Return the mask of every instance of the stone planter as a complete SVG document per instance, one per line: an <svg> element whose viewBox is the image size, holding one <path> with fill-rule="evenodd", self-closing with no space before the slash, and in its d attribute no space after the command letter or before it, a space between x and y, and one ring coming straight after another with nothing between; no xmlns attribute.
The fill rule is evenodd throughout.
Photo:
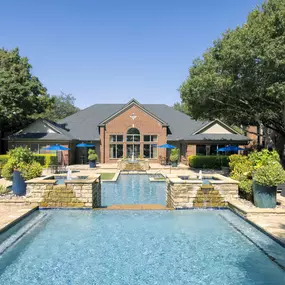
<svg viewBox="0 0 285 285"><path fill-rule="evenodd" d="M260 185L254 181L253 186L253 192L254 204L256 207L263 208L275 208L276 206L277 187L275 186L272 187Z"/></svg>
<svg viewBox="0 0 285 285"><path fill-rule="evenodd" d="M89 161L89 167L91 168L95 168L96 166L96 160L94 161Z"/></svg>
<svg viewBox="0 0 285 285"><path fill-rule="evenodd" d="M13 182L12 187L13 193L19 196L23 196L26 195L26 184L24 180L21 175L21 174L18 170L14 170L13 175Z"/></svg>

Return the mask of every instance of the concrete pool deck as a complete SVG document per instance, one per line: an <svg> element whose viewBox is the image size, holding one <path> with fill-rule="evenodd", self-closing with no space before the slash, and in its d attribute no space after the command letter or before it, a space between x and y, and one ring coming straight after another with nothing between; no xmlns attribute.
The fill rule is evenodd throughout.
<svg viewBox="0 0 285 285"><path fill-rule="evenodd" d="M38 209L38 206L26 205L21 204L19 205L0 204L0 234L30 214Z"/></svg>

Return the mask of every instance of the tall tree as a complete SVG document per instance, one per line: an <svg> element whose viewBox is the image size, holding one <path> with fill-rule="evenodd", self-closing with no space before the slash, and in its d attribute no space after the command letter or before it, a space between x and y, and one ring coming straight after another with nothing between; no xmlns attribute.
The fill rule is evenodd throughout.
<svg viewBox="0 0 285 285"><path fill-rule="evenodd" d="M57 96L53 96L54 101L50 108L46 110L46 112L40 115L40 117L47 118L51 120L56 121L60 119L62 119L75 113L79 111L80 110L79 108L75 106L75 97L70 94L66 94L63 92L61 92L61 95Z"/></svg>
<svg viewBox="0 0 285 285"><path fill-rule="evenodd" d="M31 69L32 67L29 63L28 58L20 56L18 48L9 51L4 49L0 49L0 132L17 130L24 126L32 120L34 115L44 112L46 108L48 108L53 101L53 99L49 97L46 90L41 83L38 78L31 74Z"/></svg>
<svg viewBox="0 0 285 285"><path fill-rule="evenodd" d="M229 30L214 42L213 46L206 51L201 59L196 59L189 71L189 77L180 88L182 101L186 104L189 112L195 119L208 119L219 118L236 125L262 125L278 134L278 149L282 154L285 140L285 0L268 0L262 6L255 9L250 13L246 24L233 30Z"/></svg>
<svg viewBox="0 0 285 285"><path fill-rule="evenodd" d="M187 114L188 111L187 108L186 104L182 102L182 103L177 102L175 103L174 103L173 107L174 109L183 113Z"/></svg>

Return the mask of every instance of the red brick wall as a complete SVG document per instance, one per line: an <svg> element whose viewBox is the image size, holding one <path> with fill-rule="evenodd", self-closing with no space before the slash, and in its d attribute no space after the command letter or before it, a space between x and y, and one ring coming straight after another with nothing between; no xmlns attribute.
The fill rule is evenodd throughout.
<svg viewBox="0 0 285 285"><path fill-rule="evenodd" d="M101 145L100 149L101 155L101 163L105 163L116 162L116 159L110 159L109 153L110 135L115 134L120 134L124 135L123 150L124 148L124 156L126 156L126 134L129 128L136 128L140 131L141 139L141 145L140 149L141 151L141 155L143 155L143 135L157 135L158 138L157 145L165 144L167 141L167 128L162 126L162 124L154 118L152 117L136 106L133 106L114 118L105 125L105 128L101 127L100 132ZM166 150L158 148L158 159L150 159L154 162L159 162L159 156L166 156ZM134 120L130 117L133 113L136 117Z"/></svg>

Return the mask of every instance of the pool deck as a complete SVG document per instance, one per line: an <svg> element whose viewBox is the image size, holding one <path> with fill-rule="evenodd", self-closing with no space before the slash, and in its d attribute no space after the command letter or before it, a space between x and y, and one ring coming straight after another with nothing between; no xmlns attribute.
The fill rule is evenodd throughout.
<svg viewBox="0 0 285 285"><path fill-rule="evenodd" d="M38 206L24 205L8 205L0 204L0 234L30 214L38 209Z"/></svg>
<svg viewBox="0 0 285 285"><path fill-rule="evenodd" d="M272 209L266 208L262 209L262 208L249 207L243 204L237 200L228 201L229 207L234 211L245 218L247 220L258 228L263 232L272 237L280 243L285 247L285 208L276 208ZM279 195L277 199L280 204L285 205L285 199Z"/></svg>

